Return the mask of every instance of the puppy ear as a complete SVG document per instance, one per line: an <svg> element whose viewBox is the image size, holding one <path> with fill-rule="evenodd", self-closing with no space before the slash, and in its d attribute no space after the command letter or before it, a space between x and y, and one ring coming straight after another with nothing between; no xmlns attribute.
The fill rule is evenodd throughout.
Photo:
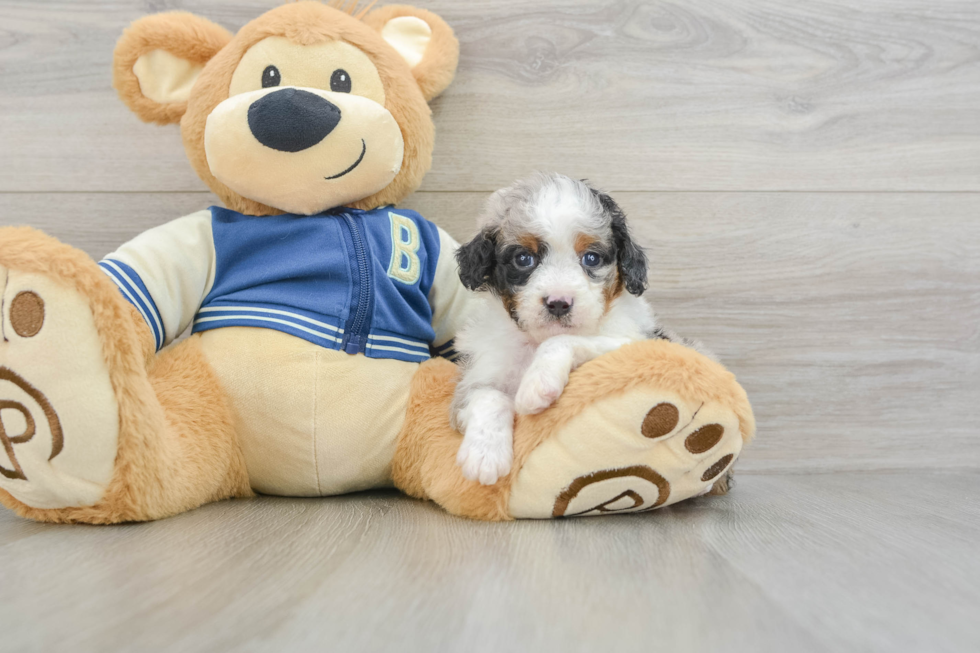
<svg viewBox="0 0 980 653"><path fill-rule="evenodd" d="M592 188L593 193L610 219L613 238L617 253L617 263L620 276L627 291L634 295L641 296L647 286L647 261L646 256L642 249L634 243L631 237L624 212L610 196Z"/></svg>
<svg viewBox="0 0 980 653"><path fill-rule="evenodd" d="M147 16L136 21L124 32L115 49L113 59L113 84L122 100L141 120L162 124L177 123L185 112L191 89L207 62L233 38L227 30L207 20L185 12L169 12Z"/></svg>
<svg viewBox="0 0 980 653"><path fill-rule="evenodd" d="M490 279L496 263L496 232L491 230L484 230L468 243L460 247L456 253L456 258L459 268L459 277L464 287L472 291L484 290L488 288Z"/></svg>
<svg viewBox="0 0 980 653"><path fill-rule="evenodd" d="M405 5L391 5L373 11L362 18L365 23L380 32L383 39L397 51L408 64L426 100L430 101L441 93L451 82L455 74L459 55L459 44L452 30L444 20L432 12Z"/></svg>

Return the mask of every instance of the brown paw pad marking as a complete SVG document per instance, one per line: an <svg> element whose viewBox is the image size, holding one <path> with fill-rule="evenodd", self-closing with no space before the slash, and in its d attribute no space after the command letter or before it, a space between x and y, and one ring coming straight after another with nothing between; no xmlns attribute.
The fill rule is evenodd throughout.
<svg viewBox="0 0 980 653"><path fill-rule="evenodd" d="M718 444L724 435L724 428L718 424L708 424L691 433L685 440L684 446L690 453L697 454L705 453Z"/></svg>
<svg viewBox="0 0 980 653"><path fill-rule="evenodd" d="M35 336L43 326L45 314L43 301L36 293L29 291L22 291L15 296L11 303L10 310L10 324L17 335L26 338Z"/></svg>
<svg viewBox="0 0 980 653"><path fill-rule="evenodd" d="M712 465L703 473L701 480L705 482L712 480L721 474L728 466L734 458L734 454L727 454Z"/></svg>
<svg viewBox="0 0 980 653"><path fill-rule="evenodd" d="M553 510L553 518L583 515L591 512L604 513L654 509L666 502L670 494L670 484L665 478L646 465L637 465L623 468L602 470L578 477L557 496ZM580 496L588 500L574 512L568 513L569 506ZM621 484L614 482L618 479L631 479L635 481L634 487L623 489ZM600 485L611 481L610 488L602 488ZM652 497L651 485L656 488L656 498Z"/></svg>
<svg viewBox="0 0 980 653"><path fill-rule="evenodd" d="M679 419L679 411L673 404L664 402L656 405L646 415L641 426L641 432L644 437L652 439L664 436L672 432L677 426Z"/></svg>
<svg viewBox="0 0 980 653"><path fill-rule="evenodd" d="M25 443L32 439L36 431L35 417L28 408L18 401L8 400L0 400L0 441L13 469L8 469L0 464L0 474L11 479L28 480L15 454L14 445ZM52 438L52 451L48 460L54 459L63 449L63 434L59 419L46 397L19 375L8 368L0 366L0 382L9 382L32 398L40 407L48 423ZM26 426L21 433L9 436L3 421L4 410L12 410L20 413Z"/></svg>

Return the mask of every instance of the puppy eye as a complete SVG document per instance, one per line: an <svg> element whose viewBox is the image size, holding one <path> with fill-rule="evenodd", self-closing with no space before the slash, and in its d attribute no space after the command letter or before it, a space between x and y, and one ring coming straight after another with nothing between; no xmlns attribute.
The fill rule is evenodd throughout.
<svg viewBox="0 0 980 653"><path fill-rule="evenodd" d="M332 74L330 82L330 87L332 92L350 93L352 85L350 75L344 69L337 69Z"/></svg>
<svg viewBox="0 0 980 653"><path fill-rule="evenodd" d="M593 252L588 252L583 255L582 260L582 264L586 267L594 267L598 266L602 262L600 257L597 253Z"/></svg>
<svg viewBox="0 0 980 653"><path fill-rule="evenodd" d="M261 82L263 88L275 87L280 85L281 81L281 75L277 67L273 65L269 65L263 70Z"/></svg>
<svg viewBox="0 0 980 653"><path fill-rule="evenodd" d="M536 262L535 256L527 252L523 252L516 255L515 260L515 264L519 267L524 268L528 268L533 266Z"/></svg>

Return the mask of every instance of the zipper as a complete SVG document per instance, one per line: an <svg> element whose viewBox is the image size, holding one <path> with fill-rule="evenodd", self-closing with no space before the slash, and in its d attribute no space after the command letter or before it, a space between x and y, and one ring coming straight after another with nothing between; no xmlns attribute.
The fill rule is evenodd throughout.
<svg viewBox="0 0 980 653"><path fill-rule="evenodd" d="M356 263L356 268L352 266L352 274L355 278L353 284L357 292L357 296L352 298L352 303L356 303L356 309L350 312L345 328L341 349L349 354L363 353L366 349L371 297L370 269L366 251L360 228L355 218L344 212L343 217L347 226L350 239L350 243Z"/></svg>

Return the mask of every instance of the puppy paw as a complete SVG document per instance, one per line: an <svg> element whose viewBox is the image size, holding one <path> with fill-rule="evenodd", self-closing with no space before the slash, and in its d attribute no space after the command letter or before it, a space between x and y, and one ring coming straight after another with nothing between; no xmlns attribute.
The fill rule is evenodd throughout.
<svg viewBox="0 0 980 653"><path fill-rule="evenodd" d="M523 378L515 398L515 411L520 414L536 414L542 412L553 404L561 394L568 380L568 374L559 374L547 369L532 367Z"/></svg>
<svg viewBox="0 0 980 653"><path fill-rule="evenodd" d="M457 455L457 463L461 468L463 476L469 480L478 482L484 485L492 485L510 472L513 458L512 432L507 429L490 425L473 425L467 430Z"/></svg>

